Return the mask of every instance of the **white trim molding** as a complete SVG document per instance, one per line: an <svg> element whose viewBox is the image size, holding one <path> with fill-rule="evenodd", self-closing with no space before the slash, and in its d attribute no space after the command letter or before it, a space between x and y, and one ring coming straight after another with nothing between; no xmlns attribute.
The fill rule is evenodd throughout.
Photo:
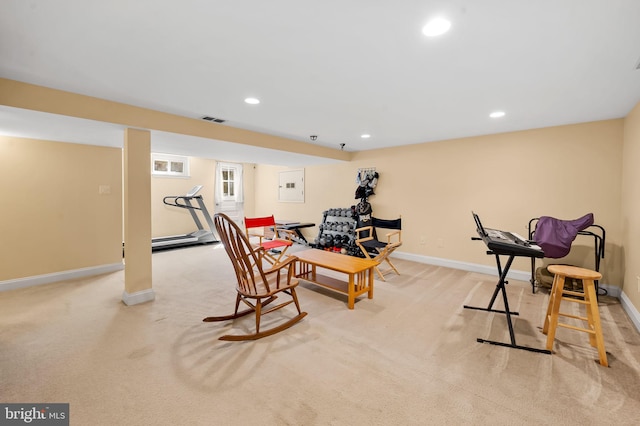
<svg viewBox="0 0 640 426"><path fill-rule="evenodd" d="M144 303L155 300L155 292L151 289L147 289L130 294L125 291L123 293L122 300L125 305L130 306L139 304Z"/></svg>
<svg viewBox="0 0 640 426"><path fill-rule="evenodd" d="M640 332L640 314L626 294L623 291L620 296L621 304L623 308L628 315L638 331Z"/></svg>
<svg viewBox="0 0 640 426"><path fill-rule="evenodd" d="M482 265L429 256L418 255L395 251L392 257L416 262L462 270L490 275L497 276L497 268L493 266ZM530 281L531 275L531 271L523 271L510 269L507 275L507 278L523 281Z"/></svg>
<svg viewBox="0 0 640 426"><path fill-rule="evenodd" d="M0 281L0 291L4 291L40 285L66 280L69 280L119 271L124 269L124 264L120 262L118 263L110 264L53 273L2 281Z"/></svg>

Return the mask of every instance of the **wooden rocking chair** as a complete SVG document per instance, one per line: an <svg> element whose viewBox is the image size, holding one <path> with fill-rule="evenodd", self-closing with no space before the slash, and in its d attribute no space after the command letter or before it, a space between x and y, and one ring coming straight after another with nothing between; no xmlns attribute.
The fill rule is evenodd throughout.
<svg viewBox="0 0 640 426"><path fill-rule="evenodd" d="M262 257L260 252L266 250L261 247L253 248L247 237L238 226L226 215L219 213L214 215L214 223L219 236L232 263L237 277L237 294L234 314L225 316L203 318L204 322L224 321L238 318L255 312L255 333L244 335L223 335L219 340L253 340L274 334L288 328L303 318L308 314L301 311L295 290L298 282L294 275L296 256L290 256L284 261L267 270L263 269ZM260 320L262 315L272 312L286 306L294 302L299 314L286 322L270 329L260 331ZM278 298L278 293L288 294L292 298L277 305L264 308ZM250 308L238 313L241 300Z"/></svg>

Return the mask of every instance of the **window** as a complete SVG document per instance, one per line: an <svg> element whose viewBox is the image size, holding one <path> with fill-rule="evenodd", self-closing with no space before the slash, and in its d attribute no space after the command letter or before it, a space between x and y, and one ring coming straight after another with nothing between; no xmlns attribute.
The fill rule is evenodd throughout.
<svg viewBox="0 0 640 426"><path fill-rule="evenodd" d="M235 175L236 171L235 167L223 165L221 166L222 192L222 196L223 200L236 200L236 189L235 191L236 177Z"/></svg>
<svg viewBox="0 0 640 426"><path fill-rule="evenodd" d="M214 197L215 207L216 213L224 213L242 228L244 213L243 186L243 164L216 162L216 177Z"/></svg>
<svg viewBox="0 0 640 426"><path fill-rule="evenodd" d="M216 169L215 202L217 204L229 202L238 203L243 203L243 184L242 180L243 170L242 164L216 162Z"/></svg>
<svg viewBox="0 0 640 426"><path fill-rule="evenodd" d="M152 153L152 175L163 176L189 177L189 162L188 157L166 154Z"/></svg>

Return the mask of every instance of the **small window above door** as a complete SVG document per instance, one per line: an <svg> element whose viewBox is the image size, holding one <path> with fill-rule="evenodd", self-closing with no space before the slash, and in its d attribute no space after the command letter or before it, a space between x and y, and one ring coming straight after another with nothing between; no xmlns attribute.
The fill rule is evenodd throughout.
<svg viewBox="0 0 640 426"><path fill-rule="evenodd" d="M152 175L159 176L185 177L189 177L189 161L188 157L168 154L152 153L152 162L151 167Z"/></svg>

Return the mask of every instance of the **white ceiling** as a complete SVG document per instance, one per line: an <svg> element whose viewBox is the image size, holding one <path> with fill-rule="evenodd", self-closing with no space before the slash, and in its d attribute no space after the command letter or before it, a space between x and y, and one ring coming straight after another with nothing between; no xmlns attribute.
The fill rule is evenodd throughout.
<svg viewBox="0 0 640 426"><path fill-rule="evenodd" d="M135 0L90 1L86 0L2 0L0 7L0 76L7 78L195 118L207 115L228 120L225 124L339 149L353 151L623 117L640 99L640 0L469 0L465 1L299 0ZM122 127L3 107L0 111L0 133L121 146ZM151 139L166 152L243 161L293 165L313 164L327 160L229 144L154 132ZM451 31L438 38L427 38L420 32L427 19L441 14L453 21ZM507 112L502 119L489 119L488 114L498 109ZM260 105L247 105L243 101L248 95L261 99ZM372 134L370 139L360 139L362 133Z"/></svg>

